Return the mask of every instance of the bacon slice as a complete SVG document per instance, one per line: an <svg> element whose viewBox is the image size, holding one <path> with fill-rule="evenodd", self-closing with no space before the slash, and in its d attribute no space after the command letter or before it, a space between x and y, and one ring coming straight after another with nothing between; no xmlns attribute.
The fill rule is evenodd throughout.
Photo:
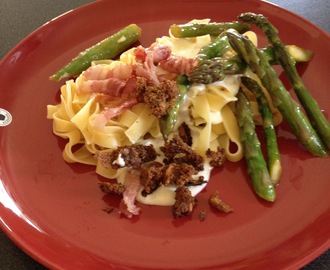
<svg viewBox="0 0 330 270"><path fill-rule="evenodd" d="M126 174L125 183L125 190L123 193L123 198L120 204L119 208L119 212L125 215L129 218L133 217L133 215L139 215L139 213L141 209L135 205L135 200L140 188L140 184L139 175L134 172L130 172Z"/></svg>
<svg viewBox="0 0 330 270"><path fill-rule="evenodd" d="M124 101L122 104L121 104L118 106L113 108L109 108L104 111L103 110L103 114L108 121L114 117L121 115L126 109L130 108L134 105L138 103L137 99L132 99Z"/></svg>
<svg viewBox="0 0 330 270"><path fill-rule="evenodd" d="M125 63L114 66L115 67L111 69L107 69L104 65L98 65L92 66L82 73L82 79L77 81L78 86L77 93L99 93L107 95L111 97L120 97L128 79L131 77L133 70L133 66Z"/></svg>
<svg viewBox="0 0 330 270"><path fill-rule="evenodd" d="M90 80L83 82L79 85L79 93L99 93L114 97L119 97L121 92L125 85L125 81L115 78L108 78L110 79L98 80Z"/></svg>
<svg viewBox="0 0 330 270"><path fill-rule="evenodd" d="M134 53L134 54L136 61L141 63L144 62L147 55L146 49L143 47L141 46L139 46L135 48Z"/></svg>
<svg viewBox="0 0 330 270"><path fill-rule="evenodd" d="M136 76L143 77L154 83L159 84L158 69L159 69L158 64L161 62L165 61L169 58L171 54L171 50L169 46L153 43L150 47L146 49L141 46L137 47L134 53L137 61L143 64L136 66Z"/></svg>
<svg viewBox="0 0 330 270"><path fill-rule="evenodd" d="M163 45L157 43L153 43L148 49L148 51L151 51L153 55L153 59L155 63L159 63L167 60L171 55L171 50L169 46Z"/></svg>
<svg viewBox="0 0 330 270"><path fill-rule="evenodd" d="M191 58L187 58L182 56L178 56L172 55L165 61L161 62L160 65L161 68L169 72L180 74L184 74L186 75L190 74L197 64L197 59Z"/></svg>
<svg viewBox="0 0 330 270"><path fill-rule="evenodd" d="M149 48L145 48L141 46L139 46L135 49L134 54L136 58L137 61L142 63L146 61L146 59L147 55L151 56L152 59L155 64L164 61L169 58L171 54L171 50L169 46L163 45L157 43L153 43Z"/></svg>
<svg viewBox="0 0 330 270"><path fill-rule="evenodd" d="M108 69L106 65L95 65L90 67L85 71L81 74L88 80L102 80L110 78L115 78L125 80L129 79L131 76L133 68L133 65L128 64L124 63L117 63L112 69Z"/></svg>
<svg viewBox="0 0 330 270"><path fill-rule="evenodd" d="M153 55L151 54L147 54L145 58L145 61L141 64L143 65L138 65L136 68L136 74L137 76L146 78L148 80L157 84L159 83L159 79L158 79L156 66L153 60Z"/></svg>
<svg viewBox="0 0 330 270"><path fill-rule="evenodd" d="M104 127L108 121L115 117L120 115L126 110L138 103L138 100L135 98L131 98L133 99L126 100L124 101L119 105L118 106L105 109L104 111L93 119L93 125L95 128L99 128L99 129Z"/></svg>

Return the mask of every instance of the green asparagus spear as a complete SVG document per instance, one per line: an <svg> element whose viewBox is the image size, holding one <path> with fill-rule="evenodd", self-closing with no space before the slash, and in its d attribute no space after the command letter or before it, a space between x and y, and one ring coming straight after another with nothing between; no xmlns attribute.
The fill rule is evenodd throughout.
<svg viewBox="0 0 330 270"><path fill-rule="evenodd" d="M276 132L274 126L273 119L273 115L271 111L266 98L261 88L258 83L254 80L248 77L241 77L242 82L256 97L260 113L263 119L263 127L265 136L266 144L266 150L268 158L268 168L271 179L274 186L278 184L281 175L282 169L280 155L278 147L277 140Z"/></svg>
<svg viewBox="0 0 330 270"><path fill-rule="evenodd" d="M237 95L238 100L236 101L237 118L240 131L240 136L244 152L245 159L247 164L247 168L248 174L252 182L253 189L259 197L265 200L272 202L274 201L276 196L274 187L268 171L266 162L263 156L262 151L260 146L260 142L255 131L255 125L253 119L253 113L248 99L242 90L240 89Z"/></svg>
<svg viewBox="0 0 330 270"><path fill-rule="evenodd" d="M274 104L282 114L284 118L288 123L292 131L304 147L313 155L323 157L327 155L327 149L311 125L308 119L304 114L299 105L294 99L292 99L289 93L284 86L274 70L261 52L255 47L251 41L238 33L234 31L228 30L227 34L230 43L233 48L244 60L249 65L253 72L257 74L263 85L269 92L272 98Z"/></svg>
<svg viewBox="0 0 330 270"><path fill-rule="evenodd" d="M199 63L207 59L211 59L217 57L219 57L226 53L231 48L227 37L225 32L223 32L209 44L201 48L198 55ZM295 62L307 62L311 60L313 53L312 51L304 49L295 45L285 45L285 49L288 54L293 58ZM265 54L265 55L270 63L273 65L278 64L278 60L275 55L275 52L272 46L268 46L260 50Z"/></svg>
<svg viewBox="0 0 330 270"><path fill-rule="evenodd" d="M222 80L226 74L227 75L242 74L246 68L246 64L241 58L236 55L229 57L215 57L216 53L220 56L221 49L212 51L212 46L205 50L205 54L204 52L197 66L189 75L189 80L192 82L208 84L218 80ZM309 61L311 57L311 51L309 51L294 45L286 45L287 50L296 62ZM261 49L261 51L268 62L272 65L279 64L275 56L274 50L272 46L268 46ZM220 47L225 48L225 42L222 44L219 43ZM227 41L229 45L228 39L220 39L223 41Z"/></svg>
<svg viewBox="0 0 330 270"><path fill-rule="evenodd" d="M186 94L189 86L189 83L186 76L184 75L179 75L176 80L176 81L178 85L178 89L179 91L177 99L175 103L172 107L167 113L167 114L160 118L159 120L160 130L162 134L165 141L167 141L168 137L172 132L175 126L179 109Z"/></svg>
<svg viewBox="0 0 330 270"><path fill-rule="evenodd" d="M300 47L296 45L285 45L285 49L287 53L291 56L296 63L305 62L309 62L313 56L313 52L310 50L305 49ZM265 46L267 47L261 49L261 51L265 56L271 65L275 65L279 64L279 62L275 55L274 47L270 46Z"/></svg>
<svg viewBox="0 0 330 270"><path fill-rule="evenodd" d="M208 34L215 36L217 36L223 32L229 29L234 29L240 33L243 33L250 29L250 25L241 23L234 21L235 22L207 23L194 23L182 24L180 25L174 24L170 26L170 31L174 37L180 38L201 36Z"/></svg>
<svg viewBox="0 0 330 270"><path fill-rule="evenodd" d="M141 29L135 24L131 24L116 33L84 51L79 53L73 60L50 77L50 80L59 81L64 78L70 77L79 74L90 66L92 61L99 60L107 59L111 59L120 53L124 51L141 37Z"/></svg>
<svg viewBox="0 0 330 270"><path fill-rule="evenodd" d="M320 109L318 103L312 96L304 84L296 69L294 60L287 51L281 40L278 35L278 30L271 24L267 18L260 14L248 13L243 13L238 17L245 22L256 24L266 35L269 41L273 46L275 53L276 57L282 66L298 98L305 110L310 120L312 125L320 137L326 145L329 150L330 148L330 124Z"/></svg>
<svg viewBox="0 0 330 270"><path fill-rule="evenodd" d="M189 75L189 81L192 83L197 83L208 84L217 81L223 80L225 76L223 66L223 62L222 58L219 57L215 57L215 58L203 60L203 61L199 63Z"/></svg>
<svg viewBox="0 0 330 270"><path fill-rule="evenodd" d="M189 75L189 81L192 83L200 83L207 84L212 82L217 81L223 80L226 75L230 75L243 73L246 67L246 63L239 58L236 54L235 56L229 58L221 57L217 57L210 59L208 59L201 61Z"/></svg>
<svg viewBox="0 0 330 270"><path fill-rule="evenodd" d="M230 45L227 36L223 33L222 33L209 44L201 48L198 55L199 62L203 61L204 60L213 58L221 56L225 53L230 49Z"/></svg>

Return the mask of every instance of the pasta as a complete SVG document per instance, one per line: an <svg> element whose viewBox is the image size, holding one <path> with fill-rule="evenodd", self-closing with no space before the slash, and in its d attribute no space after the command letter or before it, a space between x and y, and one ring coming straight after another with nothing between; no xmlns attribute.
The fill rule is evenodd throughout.
<svg viewBox="0 0 330 270"><path fill-rule="evenodd" d="M193 139L194 137L193 147L199 154L204 155L207 149L215 150L220 147L225 149L225 154L227 159L234 162L240 160L243 156L242 149L239 138L239 129L233 113L228 104L237 100L235 96L240 86L240 80L235 76L229 76L223 81L214 83L207 85L194 85L190 88L188 96L188 102L191 102L191 118L189 115L185 120L188 124L194 133ZM237 151L236 153L232 153L229 147L230 142L235 143ZM187 111L185 107L182 107L182 111ZM226 134L227 142L223 139ZM224 87L226 84L227 88Z"/></svg>
<svg viewBox="0 0 330 270"><path fill-rule="evenodd" d="M78 78L69 80L61 87L61 103L56 105L47 105L47 118L53 121L53 133L67 140L63 153L64 161L71 163L80 163L94 166L97 174L110 179L116 179L120 183L125 184L125 179L130 173L127 168L120 168L106 167L95 157L96 153L110 151L128 145L140 144L145 145L154 145L158 152L157 161L161 161L164 156L158 149L164 144L158 118L146 103L137 99L129 86L137 81L138 76L143 76L157 84L160 80L169 78L173 80L173 70L166 69L162 65L156 66L147 61L149 56L158 57L155 52L158 47L164 52L164 48L170 51L175 60L194 59L202 47L210 43L213 38L209 35L191 38L174 38L171 34L156 39L156 42L139 54L140 47L132 48L121 54L119 61L107 60L94 62L90 68L82 73ZM236 95L241 86L239 75L228 75L222 80L207 84L192 84L180 107L174 133L178 132L178 127L184 123L189 127L192 137L192 149L205 159L204 171L197 175L196 179L202 175L206 183L191 189L194 196L201 191L208 180L212 167L206 154L208 150L215 151L222 148L226 159L232 162L236 162L242 159L243 153L238 126L235 116L234 104L237 99ZM140 191L136 198L140 202L148 204L165 205L171 205L175 202L174 189L161 186L158 190L148 196L142 196ZM281 114L271 105L277 124L281 121ZM251 100L256 114L256 121L261 121L255 101ZM252 32L245 34L256 43L256 35ZM254 74L248 70L247 76L255 78ZM119 155L117 163L123 163ZM141 63L141 55L146 58ZM181 65L175 65L170 68L177 68Z"/></svg>

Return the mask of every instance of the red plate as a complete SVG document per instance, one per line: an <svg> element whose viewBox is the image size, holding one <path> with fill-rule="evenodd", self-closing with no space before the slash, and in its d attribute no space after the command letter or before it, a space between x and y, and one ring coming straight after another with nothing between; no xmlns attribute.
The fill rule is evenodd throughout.
<svg viewBox="0 0 330 270"><path fill-rule="evenodd" d="M142 216L130 220L102 211L108 202L96 184L99 179L91 166L65 164L60 153L65 142L52 134L52 122L46 119L46 105L58 103L58 90L61 84L48 81L48 77L79 52L130 23L136 23L143 28L142 44L148 46L157 37L167 34L170 24L185 22L194 18L210 18L214 21L233 21L242 12L250 11L265 14L276 25L285 43L299 45L316 52L311 63L298 66L306 85L325 111L330 113L328 75L330 41L329 35L302 18L271 4L257 0L241 1L177 1L169 2L125 0L113 5L113 1L98 1L68 13L50 22L27 37L4 58L0 66L1 96L0 107L10 112L13 118L10 124L0 128L0 201L1 227L24 251L49 268L96 269L124 268L129 269L206 269L233 268L266 269L270 266L276 269L296 269L308 263L330 247L330 232L329 228L330 212L330 159L314 158L303 150L284 125L279 130L279 142L283 163L283 178L277 190L278 197L274 204L266 203L255 197L247 177L244 162L233 164L227 163L225 168L215 172L207 189L200 194L198 206L192 217L173 220L170 208L143 206ZM228 215L213 213L207 203L207 197L215 189L219 189L223 199L235 209L234 213ZM197 214L204 209L208 212L206 220L200 221ZM265 38L261 37L261 45L265 43Z"/></svg>

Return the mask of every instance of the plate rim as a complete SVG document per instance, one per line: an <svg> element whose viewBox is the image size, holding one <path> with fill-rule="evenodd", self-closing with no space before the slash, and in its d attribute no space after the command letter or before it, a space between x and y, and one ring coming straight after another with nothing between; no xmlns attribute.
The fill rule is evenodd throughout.
<svg viewBox="0 0 330 270"><path fill-rule="evenodd" d="M47 22L32 32L27 36L23 39L9 51L1 61L2 62L6 62L17 50L19 48L30 38L38 33L43 31L44 27L48 27L54 22L56 22L67 16L71 16L79 11L83 9L87 9L91 6L95 6L104 1L97 1L82 6L64 13L60 15L48 22ZM49 263L45 257L41 255L37 255L38 250L31 251L31 249L26 246L30 245L21 240L18 240L18 236L12 231L6 227L6 223L1 219L0 222L1 228L10 239L26 253L34 259L44 265L49 267L53 267L53 265L49 265ZM303 20L307 23L314 26L319 31L323 34L329 37L329 34L325 31L306 19L288 10L284 9L277 5L268 1L262 0L261 2L267 5L271 5L283 11L287 12L291 15ZM329 248L329 238L323 246L313 252L313 256L309 258L304 258L304 263L311 261L324 252ZM247 0L253 2L258 2L258 0ZM301 264L297 264L297 266L301 266Z"/></svg>

